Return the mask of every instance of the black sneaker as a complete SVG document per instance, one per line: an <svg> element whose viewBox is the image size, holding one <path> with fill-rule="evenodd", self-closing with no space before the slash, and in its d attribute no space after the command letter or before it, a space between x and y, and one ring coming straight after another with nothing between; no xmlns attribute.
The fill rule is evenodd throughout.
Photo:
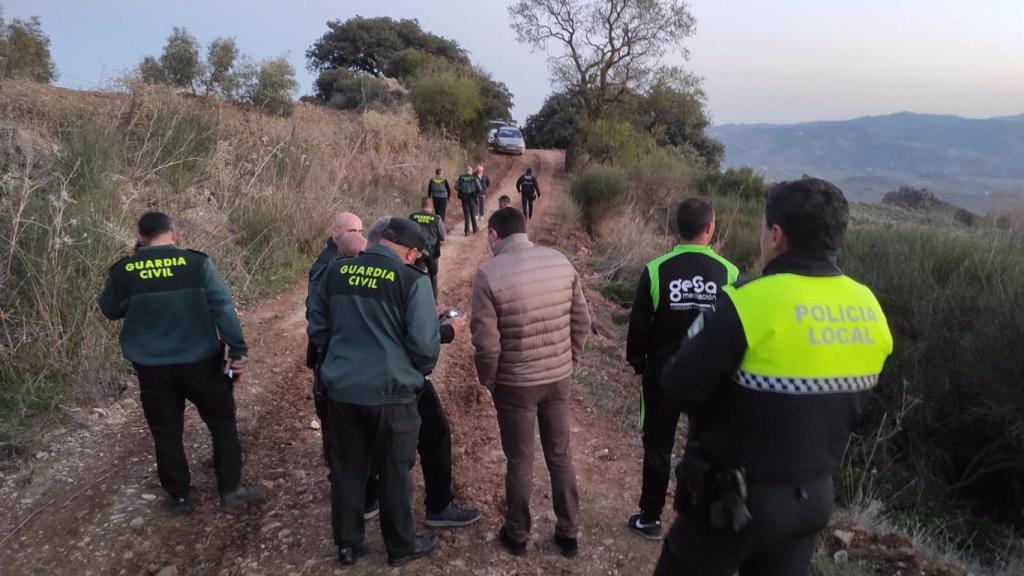
<svg viewBox="0 0 1024 576"><path fill-rule="evenodd" d="M237 508L247 504L260 501L264 498L261 491L253 487L245 485L241 485L233 491L221 495L221 503L224 508Z"/></svg>
<svg viewBox="0 0 1024 576"><path fill-rule="evenodd" d="M502 526L499 532L499 540L502 546L510 553L515 556L522 556L526 554L527 550L527 542L525 541L520 542L513 539L507 532L505 526Z"/></svg>
<svg viewBox="0 0 1024 576"><path fill-rule="evenodd" d="M579 549L579 543L577 538L567 537L555 534L554 538L554 542L563 557L568 558L572 558L578 555Z"/></svg>
<svg viewBox="0 0 1024 576"><path fill-rule="evenodd" d="M417 535L414 550L406 555L395 558L389 558L389 564L393 567L398 567L406 564L414 560L427 556L437 549L439 544L439 540L437 536L432 534L426 535Z"/></svg>
<svg viewBox="0 0 1024 576"><path fill-rule="evenodd" d="M174 516L181 516L187 514L189 511L189 500L187 496L172 497L168 495L166 502L166 507L170 514Z"/></svg>
<svg viewBox="0 0 1024 576"><path fill-rule="evenodd" d="M631 516L628 520L628 525L631 530L643 538L650 540L661 540L662 536L661 522L660 519L651 521L644 519L642 512Z"/></svg>
<svg viewBox="0 0 1024 576"><path fill-rule="evenodd" d="M367 546L364 544L356 544L358 545L340 547L338 554L339 562L344 566L352 566L363 556L367 553Z"/></svg>
<svg viewBox="0 0 1024 576"><path fill-rule="evenodd" d="M462 527L470 525L480 520L481 514L477 508L463 507L458 506L454 503L450 503L443 511L436 513L427 512L426 517L425 524L430 527L438 528L449 527Z"/></svg>

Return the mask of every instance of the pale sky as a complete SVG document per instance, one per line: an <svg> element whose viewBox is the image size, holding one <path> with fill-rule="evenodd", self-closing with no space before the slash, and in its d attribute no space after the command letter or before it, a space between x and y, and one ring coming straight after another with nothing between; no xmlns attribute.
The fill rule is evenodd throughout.
<svg viewBox="0 0 1024 576"><path fill-rule="evenodd" d="M703 77L713 122L776 123L838 119L905 111L984 117L1024 113L1024 0L747 0L691 0L690 7L697 20L697 34L687 42L691 60L671 59ZM242 51L258 59L286 53L298 71L302 94L310 94L313 76L305 70L304 51L326 31L325 21L358 15L418 19L425 30L457 40L480 65L509 86L516 97L515 117L521 122L537 110L551 89L545 54L532 53L517 44L508 24L507 1L495 0L247 0L14 0L0 1L8 18L40 15L60 76L56 84L76 88L98 87L148 55L158 55L173 25L186 26L204 45L217 36L235 36Z"/></svg>

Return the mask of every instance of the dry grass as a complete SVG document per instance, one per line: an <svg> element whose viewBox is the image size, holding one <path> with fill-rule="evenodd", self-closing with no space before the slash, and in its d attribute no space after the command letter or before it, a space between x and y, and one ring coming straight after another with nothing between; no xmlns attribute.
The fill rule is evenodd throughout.
<svg viewBox="0 0 1024 576"><path fill-rule="evenodd" d="M100 318L94 302L108 266L127 253L133 243L135 219L144 211L163 210L176 218L182 245L208 252L241 298L283 289L299 277L322 242L333 211L353 210L368 220L387 213L408 213L437 165L454 174L466 156L457 144L420 135L411 109L360 115L300 104L291 118L273 117L211 99L180 96L164 88L135 86L124 92L77 92L18 81L4 83L0 99L0 312L0 444L15 436L31 414L44 413L69 397L102 395L123 387L123 373L113 336L115 325Z"/></svg>

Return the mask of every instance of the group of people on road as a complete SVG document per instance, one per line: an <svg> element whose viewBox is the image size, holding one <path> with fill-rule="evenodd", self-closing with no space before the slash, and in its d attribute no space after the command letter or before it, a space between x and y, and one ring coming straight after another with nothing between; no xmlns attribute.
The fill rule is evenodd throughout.
<svg viewBox="0 0 1024 576"><path fill-rule="evenodd" d="M774 186L767 194L761 232L762 276L739 283L739 269L711 248L717 230L714 207L708 198L687 198L677 208L675 222L680 244L642 270L631 312L624 358L640 376L643 457L639 510L625 521L628 529L646 539L663 540L656 575L808 574L815 541L832 514L833 478L856 420L893 346L882 307L869 289L842 274L836 259L848 224L848 203L840 190L826 181L807 178ZM389 562L396 567L431 553L440 545L435 534L417 534L413 518L411 470L419 453L425 487L425 525L434 528L464 527L479 521L481 511L455 501L451 430L442 401L430 378L442 349L468 328L462 313L438 305L436 273L450 187L438 169L417 213L378 219L364 235L362 219L349 211L335 215L324 249L311 266L306 302L309 344L305 360L313 372L314 405L321 424L330 491L332 533L341 565L354 565L366 552L365 523L378 515ZM506 462L504 518L497 542L513 556L527 553L531 530L532 471L537 432L551 479L555 549L570 559L579 553L580 497L571 450L571 381L591 331L591 317L579 274L561 252L531 243L526 226L540 188L530 169L517 180L523 211L504 195L486 225L489 254L474 275L470 329L478 382L491 393ZM112 266L98 304L108 319L124 319L120 345L138 374L143 410L154 439L159 478L172 514L188 513L191 484L182 442L184 401L195 403L213 438L214 463L222 505L232 507L262 499L260 492L242 482L242 454L236 429L233 384L246 369L247 349L232 298L207 255L177 247L174 223L163 213L146 213L138 222L138 249ZM481 167L458 178L467 236L481 214L474 205L489 183ZM661 527L679 418L688 420L686 448L676 469L675 520L664 538Z"/></svg>

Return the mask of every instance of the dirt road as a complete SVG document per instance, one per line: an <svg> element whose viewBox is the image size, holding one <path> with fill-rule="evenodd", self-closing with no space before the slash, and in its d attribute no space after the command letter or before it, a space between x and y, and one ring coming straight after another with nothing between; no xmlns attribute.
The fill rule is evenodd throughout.
<svg viewBox="0 0 1024 576"><path fill-rule="evenodd" d="M109 408L72 411L72 424L51 434L25 471L0 480L0 539L0 574L171 574L226 575L426 573L447 574L649 574L659 547L629 535L623 520L634 506L639 475L639 441L582 401L583 387L576 386L573 443L582 501L581 555L573 560L561 559L550 542L554 523L546 471L539 455L535 471L534 540L526 557L516 559L504 553L494 539L502 520L504 463L490 395L476 383L468 333L444 349L434 380L448 412L454 436L456 492L459 501L481 507L484 519L470 528L438 531L442 539L440 553L398 571L388 568L377 521L368 523L369 554L356 568L340 570L330 535L328 490L310 396L310 375L303 365L305 284L242 311L252 356L250 374L238 385L239 426L246 455L245 475L268 492L266 503L231 514L218 508L206 431L190 407L185 441L192 464L195 501L190 515L176 519L163 512L150 439L134 393ZM556 224L556 198L565 188L561 153L532 151L515 162L504 177L494 182L487 212L495 208L499 194L515 195L514 180L528 165L539 173L544 192L530 229L537 238ZM441 303L468 308L472 274L486 255L485 232L465 237L455 217L441 263ZM422 522L422 492L417 470L416 517Z"/></svg>

